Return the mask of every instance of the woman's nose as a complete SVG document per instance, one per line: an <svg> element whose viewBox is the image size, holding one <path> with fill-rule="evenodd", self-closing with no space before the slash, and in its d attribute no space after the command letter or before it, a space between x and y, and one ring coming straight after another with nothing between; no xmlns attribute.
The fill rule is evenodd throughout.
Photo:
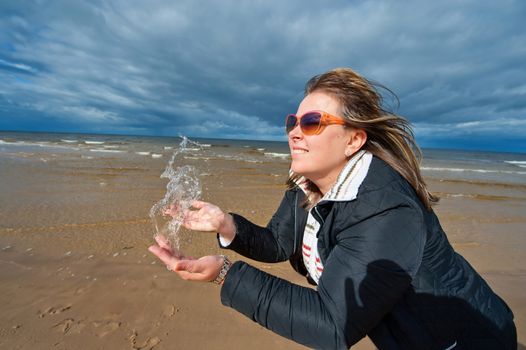
<svg viewBox="0 0 526 350"><path fill-rule="evenodd" d="M299 139L303 137L303 134L300 126L298 122L295 127L289 132L288 137L291 139Z"/></svg>

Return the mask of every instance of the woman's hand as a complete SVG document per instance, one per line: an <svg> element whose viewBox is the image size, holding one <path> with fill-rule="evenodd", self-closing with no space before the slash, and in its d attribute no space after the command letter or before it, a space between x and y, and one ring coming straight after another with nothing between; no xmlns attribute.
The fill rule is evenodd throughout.
<svg viewBox="0 0 526 350"><path fill-rule="evenodd" d="M223 265L223 257L218 255L205 256L198 259L184 257L181 253L172 249L165 238L159 235L155 236L155 238L157 245L151 245L148 250L158 257L167 267L169 269L177 273L182 278L186 280L201 281L209 282L214 280L219 274Z"/></svg>
<svg viewBox="0 0 526 350"><path fill-rule="evenodd" d="M183 216L183 226L191 230L213 232L218 232L222 236L228 240L233 240L235 233L235 225L231 215L222 211L217 205L202 201L194 201L190 210L186 211ZM178 208L176 204L172 204L172 206L165 211L165 215L178 216Z"/></svg>
<svg viewBox="0 0 526 350"><path fill-rule="evenodd" d="M186 280L210 282L216 279L220 272L224 262L224 257L217 255L208 255L195 260L180 260L175 266L173 270L175 272L182 278Z"/></svg>
<svg viewBox="0 0 526 350"><path fill-rule="evenodd" d="M218 232L223 225L227 215L217 206L207 202L201 201L194 201L190 210L185 213L183 224L187 229L201 231L209 231Z"/></svg>

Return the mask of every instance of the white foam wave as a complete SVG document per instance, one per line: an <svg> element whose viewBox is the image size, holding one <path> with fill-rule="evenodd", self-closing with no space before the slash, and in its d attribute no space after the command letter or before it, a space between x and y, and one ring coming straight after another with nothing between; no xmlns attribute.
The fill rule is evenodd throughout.
<svg viewBox="0 0 526 350"><path fill-rule="evenodd" d="M166 150L170 150L174 148L171 146L164 146L165 151Z"/></svg>
<svg viewBox="0 0 526 350"><path fill-rule="evenodd" d="M158 154L155 153L151 154L151 157L154 158L162 158L163 155L162 154Z"/></svg>
<svg viewBox="0 0 526 350"><path fill-rule="evenodd" d="M85 140L84 143L90 145L101 145L105 143L104 141L87 140Z"/></svg>
<svg viewBox="0 0 526 350"><path fill-rule="evenodd" d="M59 141L66 143L76 143L79 141L75 139L62 139Z"/></svg>
<svg viewBox="0 0 526 350"><path fill-rule="evenodd" d="M504 162L510 164L515 165L522 168L526 168L526 161L506 161Z"/></svg>
<svg viewBox="0 0 526 350"><path fill-rule="evenodd" d="M454 194L446 194L446 197L455 198L463 197L470 198L474 198L475 196L470 194L456 193Z"/></svg>
<svg viewBox="0 0 526 350"><path fill-rule="evenodd" d="M206 161L212 158L208 157L204 157L188 156L183 156L183 159L196 160L204 160Z"/></svg>
<svg viewBox="0 0 526 350"><path fill-rule="evenodd" d="M142 155L150 155L151 152L147 151L139 151L134 153L137 153L135 154Z"/></svg>
<svg viewBox="0 0 526 350"><path fill-rule="evenodd" d="M0 140L0 145L15 146L23 146L21 147L34 146L44 148L55 148L62 149L79 150L79 148L78 147L74 147L56 144L50 144L52 143L46 141L36 142L19 141L13 142L6 142L2 140Z"/></svg>
<svg viewBox="0 0 526 350"><path fill-rule="evenodd" d="M518 171L497 170L481 169L475 169L457 168L453 168L431 167L422 167L419 169L429 171L437 171L458 172L465 172L486 173L512 174L525 175L526 175L526 172Z"/></svg>
<svg viewBox="0 0 526 350"><path fill-rule="evenodd" d="M123 153L126 152L122 150L106 149L91 149L89 150L93 152L108 153Z"/></svg>
<svg viewBox="0 0 526 350"><path fill-rule="evenodd" d="M269 157L280 158L285 159L290 157L290 154L286 153L281 153L269 152L265 152L264 155Z"/></svg>

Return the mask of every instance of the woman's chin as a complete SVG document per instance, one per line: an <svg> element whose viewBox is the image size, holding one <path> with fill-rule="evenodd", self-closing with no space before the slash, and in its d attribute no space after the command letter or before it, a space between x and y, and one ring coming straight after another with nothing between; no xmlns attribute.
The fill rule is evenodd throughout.
<svg viewBox="0 0 526 350"><path fill-rule="evenodd" d="M303 175L302 167L297 164L296 165L294 161L291 164L291 169L294 173L299 175Z"/></svg>
<svg viewBox="0 0 526 350"><path fill-rule="evenodd" d="M308 177L309 172L305 169L301 167L297 167L291 166L291 170L296 174L301 176Z"/></svg>

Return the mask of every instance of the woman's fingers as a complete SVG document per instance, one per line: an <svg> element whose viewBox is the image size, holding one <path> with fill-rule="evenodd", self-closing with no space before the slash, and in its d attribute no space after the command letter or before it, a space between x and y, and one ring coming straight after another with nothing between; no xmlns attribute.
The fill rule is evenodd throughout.
<svg viewBox="0 0 526 350"><path fill-rule="evenodd" d="M191 203L191 207L196 209L200 209L204 207L206 205L210 204L210 203L203 201L195 200Z"/></svg>
<svg viewBox="0 0 526 350"><path fill-rule="evenodd" d="M180 215L181 206L177 203L173 202L175 203L172 203L168 206L165 207L163 211L163 215L174 217L176 217L179 215Z"/></svg>
<svg viewBox="0 0 526 350"><path fill-rule="evenodd" d="M158 234L154 236L154 237L159 247L160 247L170 253L174 258L178 259L182 259L184 258L184 254L179 250L173 247L172 246L169 241L164 235Z"/></svg>
<svg viewBox="0 0 526 350"><path fill-rule="evenodd" d="M206 280L201 270L203 269L199 265L198 260L183 260L177 262L174 267L173 271L177 273L180 277L186 280L197 281L202 281Z"/></svg>
<svg viewBox="0 0 526 350"><path fill-rule="evenodd" d="M179 274L180 277L186 280L199 281L204 281L208 282L214 280L219 273L222 265L222 257L218 256L206 256L196 260L182 260L178 261L174 267L173 271Z"/></svg>
<svg viewBox="0 0 526 350"><path fill-rule="evenodd" d="M160 247L169 251L172 252L172 249L167 238L164 236L160 234L158 234L154 236L154 238L155 240Z"/></svg>
<svg viewBox="0 0 526 350"><path fill-rule="evenodd" d="M174 269L179 259L173 255L172 254L171 252L161 247L156 245L153 245L148 248L148 250L160 259L170 270Z"/></svg>
<svg viewBox="0 0 526 350"><path fill-rule="evenodd" d="M221 225L222 221L225 217L225 213L218 207L209 203L197 201L196 206L197 210L192 210L185 213L183 224L186 228L193 230L204 231L213 231L217 232Z"/></svg>
<svg viewBox="0 0 526 350"><path fill-rule="evenodd" d="M208 218L204 217L202 213L199 211L189 211L185 216L184 218L183 225L187 228L191 230L206 230L207 227L210 226L210 221Z"/></svg>

